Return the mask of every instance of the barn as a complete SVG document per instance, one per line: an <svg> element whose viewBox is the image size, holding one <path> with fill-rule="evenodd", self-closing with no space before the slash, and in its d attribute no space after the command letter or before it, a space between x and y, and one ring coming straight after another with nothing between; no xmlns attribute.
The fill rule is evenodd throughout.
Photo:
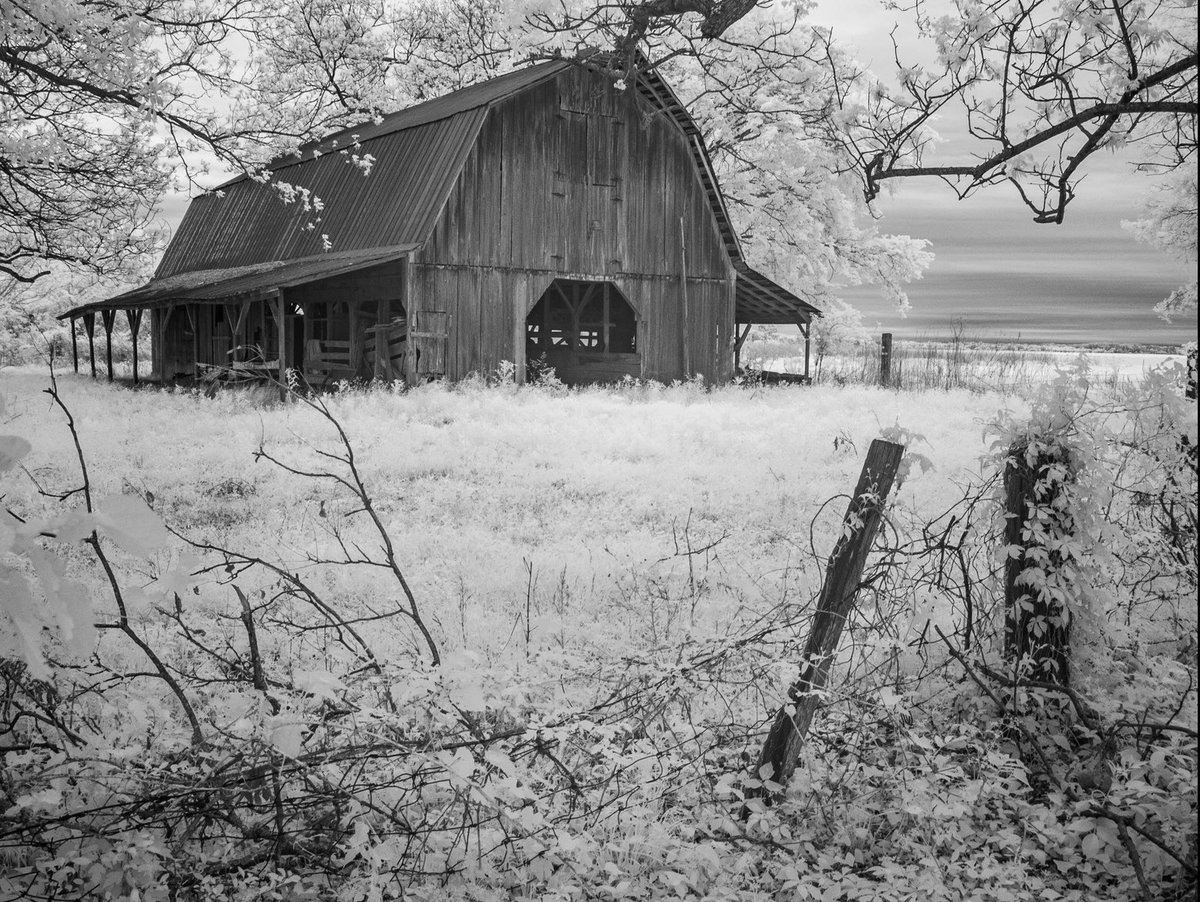
<svg viewBox="0 0 1200 902"><path fill-rule="evenodd" d="M153 373L161 380L225 372L298 370L314 381L348 378L458 379L511 362L519 382L536 367L550 366L568 385L634 378L670 380L698 375L716 383L730 379L751 324L797 324L806 338L816 309L750 266L743 257L698 128L658 73L638 73L635 86L620 86L611 71L576 61L548 61L521 69L328 137L272 164L271 183L243 176L192 200L151 281L135 290L69 311L77 370L81 324L95 373L96 315L109 342L122 312L131 332L150 329Z"/></svg>

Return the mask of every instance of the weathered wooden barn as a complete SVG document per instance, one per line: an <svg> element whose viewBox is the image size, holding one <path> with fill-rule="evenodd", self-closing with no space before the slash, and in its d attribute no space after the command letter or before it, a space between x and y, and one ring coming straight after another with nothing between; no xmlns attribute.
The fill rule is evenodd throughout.
<svg viewBox="0 0 1200 902"><path fill-rule="evenodd" d="M94 329L97 313L110 340L120 310L136 334L148 309L154 372L161 379L196 375L208 368L299 370L310 378L389 377L457 379L513 361L518 380L538 361L550 365L566 383L615 380L626 376L667 380L699 374L714 382L728 379L751 323L797 324L806 337L814 308L745 262L698 129L669 87L655 72L638 75L636 87L619 90L612 73L571 61L536 64L329 137L273 164L273 184L240 177L191 202L151 282L140 288L63 314L84 327L95 373Z"/></svg>

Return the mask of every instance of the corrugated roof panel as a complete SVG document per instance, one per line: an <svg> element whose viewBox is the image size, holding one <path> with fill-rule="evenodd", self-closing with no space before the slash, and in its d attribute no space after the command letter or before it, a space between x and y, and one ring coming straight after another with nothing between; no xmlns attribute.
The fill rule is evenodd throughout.
<svg viewBox="0 0 1200 902"><path fill-rule="evenodd" d="M408 244L337 253L324 253L317 256L286 260L276 260L235 267L191 271L153 280L141 287L109 299L75 308L59 315L59 319L78 316L91 310L147 307L166 301L211 300L232 299L256 292L290 287L376 266L401 258L417 249L418 245Z"/></svg>
<svg viewBox="0 0 1200 902"><path fill-rule="evenodd" d="M321 254L324 235L328 235L335 252L397 244L423 243L450 191L487 110L475 108L450 117L383 136L372 143L371 152L376 160L367 176L345 156L335 153L311 161L289 174L291 183L321 200L325 209L304 211L300 201L284 204L277 188L246 180L227 186L222 197L211 194L193 199L156 272L157 279L197 269L219 269Z"/></svg>

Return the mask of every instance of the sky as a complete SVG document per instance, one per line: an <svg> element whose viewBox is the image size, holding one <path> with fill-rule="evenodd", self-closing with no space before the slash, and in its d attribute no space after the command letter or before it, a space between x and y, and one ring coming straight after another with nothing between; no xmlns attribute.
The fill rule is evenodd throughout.
<svg viewBox="0 0 1200 902"><path fill-rule="evenodd" d="M967 337L1067 343L1178 344L1196 338L1197 320L1194 314L1167 325L1151 309L1172 290L1194 276L1188 265L1136 242L1120 223L1137 217L1137 202L1150 180L1132 173L1128 162L1108 155L1093 157L1085 180L1062 225L1036 224L1012 188L998 186L960 202L940 180L905 181L877 202L881 231L930 239L936 260L924 278L908 288L912 311L904 318L874 288L848 287L842 296L861 310L867 327L909 338L946 336L960 319ZM889 31L902 14L883 11L879 0L819 0L809 22L832 27L836 41L854 48L860 61L880 76L894 69ZM937 155L943 163L960 162L954 122L944 121L935 126L949 139ZM911 30L897 32L901 48L915 46Z"/></svg>

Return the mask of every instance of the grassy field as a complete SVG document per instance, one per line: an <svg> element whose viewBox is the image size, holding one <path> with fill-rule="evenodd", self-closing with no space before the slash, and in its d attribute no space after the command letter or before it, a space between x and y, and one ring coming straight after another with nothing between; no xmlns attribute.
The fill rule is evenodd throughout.
<svg viewBox="0 0 1200 902"><path fill-rule="evenodd" d="M431 385L403 396L381 392L340 396L331 405L358 450L366 478L423 602L431 606L450 643L494 641L496 617L509 626L526 593L529 564L534 568L539 595L566 591L576 602L596 611L619 601L622 579L674 559L679 545L698 547L722 539L714 552L730 564L726 578L750 594L809 557L810 524L820 553L831 548L843 507L835 504L818 517L823 502L851 489L871 439L896 424L922 437L914 447L934 468L905 482L898 502L918 514L932 515L954 502L958 485L979 471L978 458L987 450L982 428L1003 407L1021 409L1020 397L963 392L932 396L859 387L704 390L701 386L559 393ZM327 446L334 437L304 406L261 405L261 395L232 392L211 399L191 392L131 391L68 375L60 384L74 414L99 492L150 491L166 521L189 534L297 561L311 544L328 542L316 512L339 510L337 493L252 459L259 442L286 459L310 461L307 445ZM38 370L9 371L3 376L11 430L33 441L38 476L47 482L68 480L74 462L65 427L37 392L47 381ZM608 621L637 635L646 628L637 617Z"/></svg>

